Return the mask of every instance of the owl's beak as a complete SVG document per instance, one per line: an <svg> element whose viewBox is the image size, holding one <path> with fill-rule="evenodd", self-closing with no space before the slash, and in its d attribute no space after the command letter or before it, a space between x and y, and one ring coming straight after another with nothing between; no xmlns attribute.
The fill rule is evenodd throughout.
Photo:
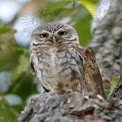
<svg viewBox="0 0 122 122"><path fill-rule="evenodd" d="M52 39L53 43L56 43L56 37L54 36L52 36Z"/></svg>

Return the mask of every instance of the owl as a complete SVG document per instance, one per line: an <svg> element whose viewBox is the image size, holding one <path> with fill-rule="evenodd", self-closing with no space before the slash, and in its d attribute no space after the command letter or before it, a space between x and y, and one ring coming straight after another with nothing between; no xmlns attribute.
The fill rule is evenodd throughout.
<svg viewBox="0 0 122 122"><path fill-rule="evenodd" d="M83 82L84 76L84 72L83 61L81 53L83 46L82 48L79 44L79 40L78 35L74 28L71 26L67 24L58 23L54 22L51 22L40 26L33 31L31 37L32 37L31 44L30 65L30 69L32 73L32 74L37 76L44 89L47 91L55 91L61 94L63 93L72 92L83 92L82 89L85 86L81 86L81 82Z"/></svg>

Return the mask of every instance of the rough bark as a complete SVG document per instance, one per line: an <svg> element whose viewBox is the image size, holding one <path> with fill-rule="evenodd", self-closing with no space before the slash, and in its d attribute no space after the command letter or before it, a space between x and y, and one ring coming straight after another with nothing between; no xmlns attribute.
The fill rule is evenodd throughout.
<svg viewBox="0 0 122 122"><path fill-rule="evenodd" d="M86 52L84 56L83 56L85 61L84 66L86 66L86 79L88 79L88 85L87 89L90 89L88 94L87 96L83 96L79 93L69 93L61 95L58 95L54 93L49 92L42 95L41 95L37 98L32 99L31 103L27 105L25 109L21 113L20 117L18 118L18 122L121 122L122 120L122 99L121 101L122 95L122 76L121 74L120 79L117 84L117 85L108 99L103 98L103 91L98 91L103 89L101 88L103 87L99 87L101 83L101 76L100 76L98 67L94 67L97 65L90 65L92 64L96 64L92 62L94 58L90 58ZM93 33L93 38L90 45L93 49L96 55L97 60L99 64L100 69L102 73L106 78L110 78L114 76L119 76L120 74L120 69L122 61L122 28L121 30L122 24L122 10L121 8L122 4L122 0L111 0L110 7L107 13L102 19L98 21L99 24L94 28ZM91 84L92 82L92 86L89 86L89 80ZM94 75L95 71L97 71L96 74L98 75ZM93 90L93 94L90 95L90 94ZM94 89L95 87L95 91L94 93ZM95 70L92 69L95 68ZM91 60L86 60L89 59ZM99 94L101 95L96 95Z"/></svg>
<svg viewBox="0 0 122 122"><path fill-rule="evenodd" d="M96 55L96 57L103 74L109 79L114 76L118 76L120 75L120 71L122 60L122 6L122 0L111 0L110 2L110 6L105 16L100 20L97 18L93 21L97 23L97 25L93 30L93 38L89 46L93 49Z"/></svg>
<svg viewBox="0 0 122 122"><path fill-rule="evenodd" d="M110 103L109 101L103 99L100 95L95 95L97 96L91 95L87 96L83 96L79 93L71 93L63 95L57 95L54 93L47 93L37 97L39 98L32 99L31 103L29 104L21 114L22 115L18 118L18 122L121 122L122 120L122 101L113 100L112 99Z"/></svg>

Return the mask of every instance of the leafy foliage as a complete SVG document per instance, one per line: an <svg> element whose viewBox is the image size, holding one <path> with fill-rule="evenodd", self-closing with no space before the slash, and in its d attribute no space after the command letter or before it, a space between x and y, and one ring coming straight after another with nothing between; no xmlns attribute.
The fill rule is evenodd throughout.
<svg viewBox="0 0 122 122"><path fill-rule="evenodd" d="M18 115L18 114L14 108L8 104L8 102L3 98L1 98L0 103L0 121L3 122L16 122L16 118Z"/></svg>

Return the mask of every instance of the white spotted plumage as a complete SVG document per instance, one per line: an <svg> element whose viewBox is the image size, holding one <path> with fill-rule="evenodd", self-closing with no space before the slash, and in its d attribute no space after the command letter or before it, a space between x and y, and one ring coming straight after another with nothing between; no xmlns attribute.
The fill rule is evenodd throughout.
<svg viewBox="0 0 122 122"><path fill-rule="evenodd" d="M34 32L32 34L31 50L30 67L33 74L36 74L44 88L49 91L54 91L60 89L64 92L71 91L80 91L80 83L82 79L84 70L83 66L83 62L81 57L77 51L78 51L77 48L79 47L79 43L78 36L76 32L73 27L70 26L70 25L58 23L48 23L48 24L41 26L34 30ZM42 33L44 32L45 29L46 31L46 33ZM44 34L40 36L40 34ZM65 34L63 35L59 35L61 34ZM53 40L55 37L55 41ZM45 36L47 37L42 37ZM48 32L49 30L49 34Z"/></svg>

